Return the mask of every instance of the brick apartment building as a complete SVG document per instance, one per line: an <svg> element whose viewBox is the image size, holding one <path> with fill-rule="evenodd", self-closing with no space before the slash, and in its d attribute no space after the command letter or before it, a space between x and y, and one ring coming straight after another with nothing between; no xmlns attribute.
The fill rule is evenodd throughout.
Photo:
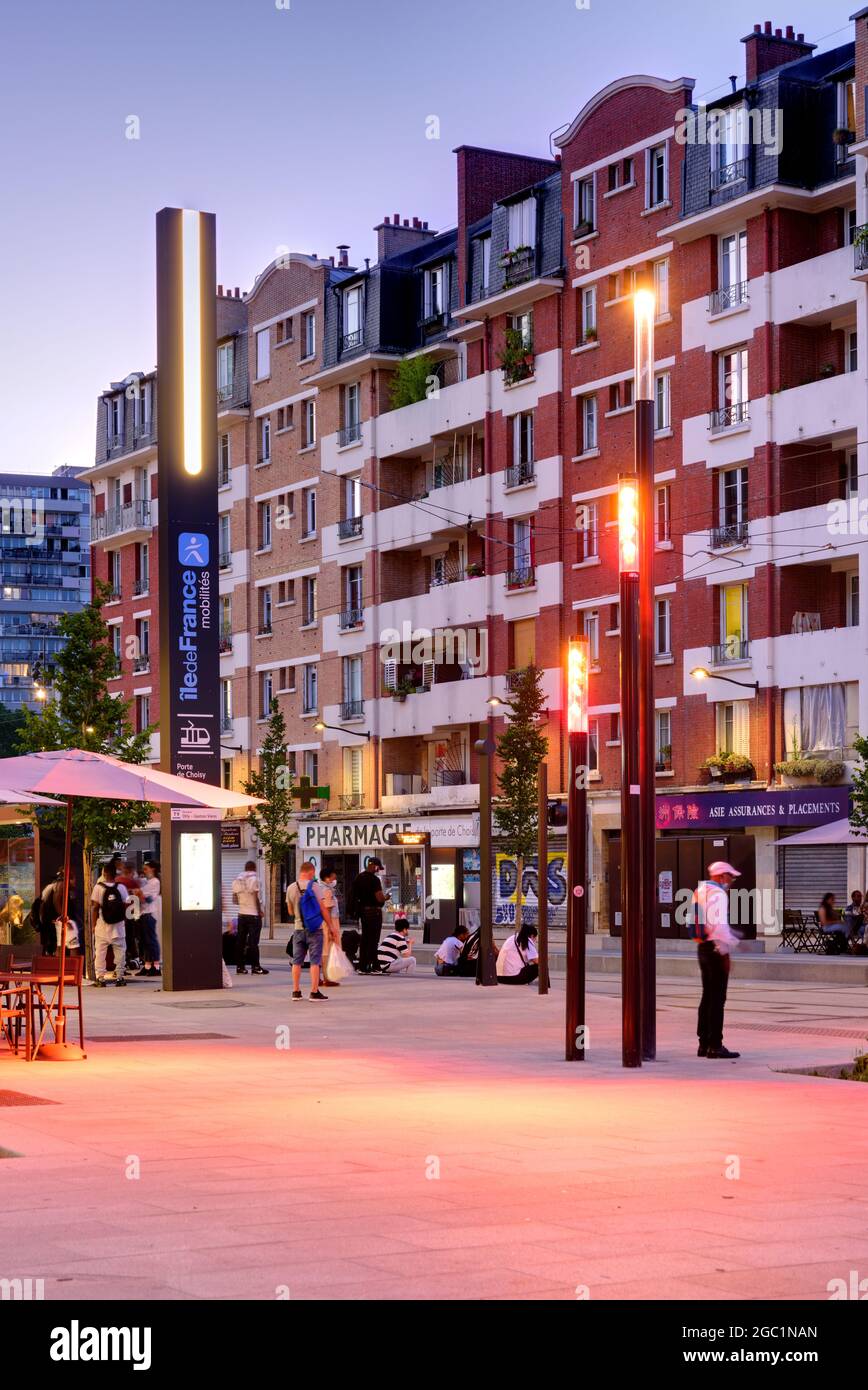
<svg viewBox="0 0 868 1390"><path fill-rule="evenodd" d="M592 643L592 915L596 929L616 928L620 756L616 479L632 457L632 302L638 284L655 288L655 703L660 859L676 883L691 879L712 846L743 863L746 883L773 889L783 862L791 903L813 907L819 882L842 893L865 876L854 850L815 851L809 882L799 853L775 848L795 817L765 796L777 761L795 750L846 761L868 712L859 593L864 536L830 531L828 503L863 498L868 404L865 377L865 166L866 12L858 14L854 41L819 55L801 35L759 27L744 39L745 82L711 104L722 140L684 139L693 80L623 77L589 99L557 138L555 160L461 146L457 152L457 227L444 231L391 213L378 225L375 263L290 255L267 267L249 294L218 297L224 781L235 786L251 764L272 695L286 714L291 767L329 794L298 817L299 851L336 865L344 885L372 848L385 860L392 897L418 911L429 893L442 903L435 936L478 897L478 763L474 746L515 672L534 660L544 671L550 792L564 796L566 755L560 717L563 652L569 635L583 631ZM156 384L153 375L128 378L102 396L95 482L95 571L119 592L106 611L124 664L117 688L136 700L140 723L157 716L145 662L156 597L146 561L154 525ZM792 795L821 822L846 792L815 780ZM704 766L720 751L751 759L737 788ZM426 829L431 844L412 853L387 846L390 830ZM446 659L412 649L417 633L453 634ZM675 932L665 895L659 905L660 932Z"/></svg>

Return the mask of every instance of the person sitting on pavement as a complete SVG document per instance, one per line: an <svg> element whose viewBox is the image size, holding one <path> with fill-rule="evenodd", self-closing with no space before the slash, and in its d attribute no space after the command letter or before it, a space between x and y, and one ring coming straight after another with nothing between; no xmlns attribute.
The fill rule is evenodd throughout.
<svg viewBox="0 0 868 1390"><path fill-rule="evenodd" d="M411 953L412 942L408 937L409 923L406 916L396 914L392 930L383 937L378 946L378 960L381 971L387 974L413 974L416 967L416 960Z"/></svg>
<svg viewBox="0 0 868 1390"><path fill-rule="evenodd" d="M304 999L301 989L301 970L307 953L310 958L310 999L319 1002L327 1000L328 996L320 990L320 971L326 934L325 925L334 911L334 900L330 889L316 880L315 866L306 860L299 868L297 880L289 884L286 891L287 907L296 924L293 934L292 999L296 1001Z"/></svg>
<svg viewBox="0 0 868 1390"><path fill-rule="evenodd" d="M857 941L861 940L864 933L864 920L863 913L864 901L862 892L856 888L851 894L851 899L844 911L843 918L850 940Z"/></svg>
<svg viewBox="0 0 868 1390"><path fill-rule="evenodd" d="M463 945L469 934L466 926L460 926L456 928L454 933L446 938L439 946L435 956L434 967L435 973L439 976L459 974L458 964Z"/></svg>
<svg viewBox="0 0 868 1390"><path fill-rule="evenodd" d="M497 958L496 970L499 983L514 985L532 983L539 975L538 954L535 939L538 935L536 927L530 924L523 924L519 931L506 939L501 948Z"/></svg>
<svg viewBox="0 0 868 1390"><path fill-rule="evenodd" d="M842 918L841 914L836 907L836 901L834 892L828 892L823 896L818 912L818 916L821 930L831 938L827 944L827 949L832 953L842 953L847 950L849 934L848 929Z"/></svg>

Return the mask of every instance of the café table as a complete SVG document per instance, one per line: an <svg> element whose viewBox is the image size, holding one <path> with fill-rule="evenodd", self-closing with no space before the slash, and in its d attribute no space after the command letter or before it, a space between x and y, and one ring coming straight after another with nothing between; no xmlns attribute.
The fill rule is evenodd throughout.
<svg viewBox="0 0 868 1390"><path fill-rule="evenodd" d="M27 1003L25 1026L25 1056L28 1061L36 1057L49 1026L53 1026L53 1008L59 992L59 980L57 972L47 973L25 972L18 969L0 972L0 994L27 994ZM42 1023L37 1037L35 1021L37 1007L42 1015ZM50 999L46 995L47 990L52 990Z"/></svg>

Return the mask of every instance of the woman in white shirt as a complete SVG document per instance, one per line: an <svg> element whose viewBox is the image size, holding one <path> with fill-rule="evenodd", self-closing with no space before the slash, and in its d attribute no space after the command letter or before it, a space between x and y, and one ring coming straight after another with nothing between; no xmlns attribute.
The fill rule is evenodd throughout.
<svg viewBox="0 0 868 1390"><path fill-rule="evenodd" d="M538 953L535 942L538 933L534 926L526 923L518 932L506 940L501 948L497 959L496 970L499 983L515 985L530 983L537 979L539 971L538 962Z"/></svg>
<svg viewBox="0 0 868 1390"><path fill-rule="evenodd" d="M142 905L139 926L142 942L143 966L137 973L141 976L153 978L161 977L160 960L160 949L158 929L161 916L161 888L159 876L160 868L156 861L146 861L143 866L143 874L140 885L140 893Z"/></svg>

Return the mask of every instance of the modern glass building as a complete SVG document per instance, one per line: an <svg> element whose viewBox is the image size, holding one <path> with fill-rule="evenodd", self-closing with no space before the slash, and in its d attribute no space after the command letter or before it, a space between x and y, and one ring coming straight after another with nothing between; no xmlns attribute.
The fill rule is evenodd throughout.
<svg viewBox="0 0 868 1390"><path fill-rule="evenodd" d="M78 469L64 465L48 475L0 473L0 704L10 711L39 704L34 693L40 682L50 680L56 655L64 643L57 630L61 616L81 609L90 598L90 503L88 483L77 480Z"/></svg>

